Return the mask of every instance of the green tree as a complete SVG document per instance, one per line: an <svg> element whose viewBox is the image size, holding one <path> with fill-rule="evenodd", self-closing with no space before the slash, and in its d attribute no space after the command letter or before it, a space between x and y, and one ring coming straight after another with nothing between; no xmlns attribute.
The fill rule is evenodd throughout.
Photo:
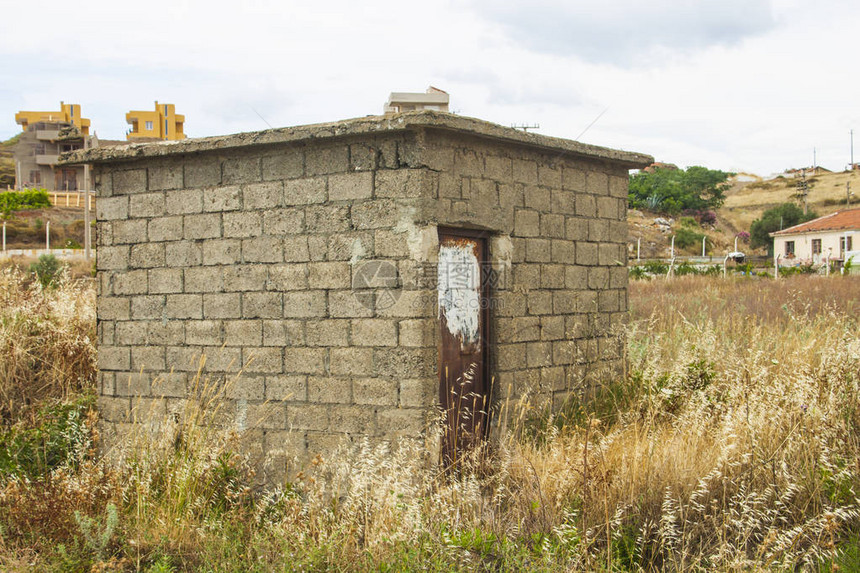
<svg viewBox="0 0 860 573"><path fill-rule="evenodd" d="M768 234L811 220L818 216L812 212L804 214L802 209L794 203L784 203L778 206L764 211L760 219L754 220L750 228L750 246L754 248L767 247L769 255L773 253L773 238Z"/></svg>
<svg viewBox="0 0 860 573"><path fill-rule="evenodd" d="M723 204L726 192L730 185L727 180L731 173L709 169L699 166L693 166L685 169L656 168L651 172L641 171L631 176L629 182L629 204L631 208L643 208L663 213L676 214L684 210L701 210L718 208Z"/></svg>
<svg viewBox="0 0 860 573"><path fill-rule="evenodd" d="M35 273L39 281L43 288L48 288L55 285L59 277L62 270L62 263L52 254L44 254L39 257L38 261L31 264L29 268L31 272Z"/></svg>

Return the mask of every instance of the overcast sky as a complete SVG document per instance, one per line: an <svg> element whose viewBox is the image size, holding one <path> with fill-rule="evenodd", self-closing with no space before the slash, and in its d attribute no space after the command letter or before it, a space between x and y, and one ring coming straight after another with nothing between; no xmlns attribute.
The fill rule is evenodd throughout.
<svg viewBox="0 0 860 573"><path fill-rule="evenodd" d="M858 128L858 162L860 158L860 83L858 69L860 2L845 0L654 0L647 2L632 0L534 0L515 3L496 0L438 0L418 3L376 0L244 1L152 0L133 9L120 0L77 2L2 0L3 39L0 47L0 138L7 139L19 130L13 119L18 110L58 110L60 100L80 104L101 139L124 139L126 111L154 109L154 100L172 104L186 116L185 133L196 137L336 120L379 113L390 91L423 91L431 84L451 93L451 111L503 124L540 124L539 133L576 139L605 146L648 153L665 162L765 174L812 164L815 148L819 165L842 170L850 160L849 129Z"/></svg>

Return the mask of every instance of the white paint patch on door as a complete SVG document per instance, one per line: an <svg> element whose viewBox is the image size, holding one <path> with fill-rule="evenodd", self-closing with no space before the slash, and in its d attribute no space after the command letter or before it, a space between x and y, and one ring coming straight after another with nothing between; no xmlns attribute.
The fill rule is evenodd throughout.
<svg viewBox="0 0 860 573"><path fill-rule="evenodd" d="M480 268L478 260L470 243L460 245L440 245L437 275L439 317L445 316L448 331L463 344L477 343L480 338Z"/></svg>

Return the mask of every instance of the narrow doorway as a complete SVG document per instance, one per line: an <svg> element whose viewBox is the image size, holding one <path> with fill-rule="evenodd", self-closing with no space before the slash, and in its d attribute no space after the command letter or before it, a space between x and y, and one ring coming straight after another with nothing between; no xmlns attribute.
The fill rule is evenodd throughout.
<svg viewBox="0 0 860 573"><path fill-rule="evenodd" d="M490 397L488 337L489 288L487 259L488 251L486 235L480 232L455 229L440 229L437 275L440 338L439 343L439 392L440 404L445 413L445 425L442 440L442 462L447 468L456 465L463 455L481 443L485 437L489 420L488 410Z"/></svg>

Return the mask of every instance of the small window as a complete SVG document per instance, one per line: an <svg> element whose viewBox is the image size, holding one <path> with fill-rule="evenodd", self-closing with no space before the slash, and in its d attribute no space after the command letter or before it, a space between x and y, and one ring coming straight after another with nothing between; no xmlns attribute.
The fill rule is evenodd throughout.
<svg viewBox="0 0 860 573"><path fill-rule="evenodd" d="M167 119L165 119L164 124L164 136L167 137L169 133L169 128L168 130L169 122Z"/></svg>
<svg viewBox="0 0 860 573"><path fill-rule="evenodd" d="M821 239L812 239L811 246L813 255L820 254L821 254L822 250L822 243Z"/></svg>
<svg viewBox="0 0 860 573"><path fill-rule="evenodd" d="M795 252L795 242L793 241L787 241L785 244L785 255L788 256L794 256Z"/></svg>
<svg viewBox="0 0 860 573"><path fill-rule="evenodd" d="M151 121L145 121L145 130L148 131L152 131L153 129L153 122Z"/></svg>
<svg viewBox="0 0 860 573"><path fill-rule="evenodd" d="M854 238L851 236L844 236L840 238L840 251L842 252L849 251L853 250L852 239Z"/></svg>
<svg viewBox="0 0 860 573"><path fill-rule="evenodd" d="M41 185L41 172L37 170L32 170L34 171L30 171L30 182L33 186L37 186Z"/></svg>

